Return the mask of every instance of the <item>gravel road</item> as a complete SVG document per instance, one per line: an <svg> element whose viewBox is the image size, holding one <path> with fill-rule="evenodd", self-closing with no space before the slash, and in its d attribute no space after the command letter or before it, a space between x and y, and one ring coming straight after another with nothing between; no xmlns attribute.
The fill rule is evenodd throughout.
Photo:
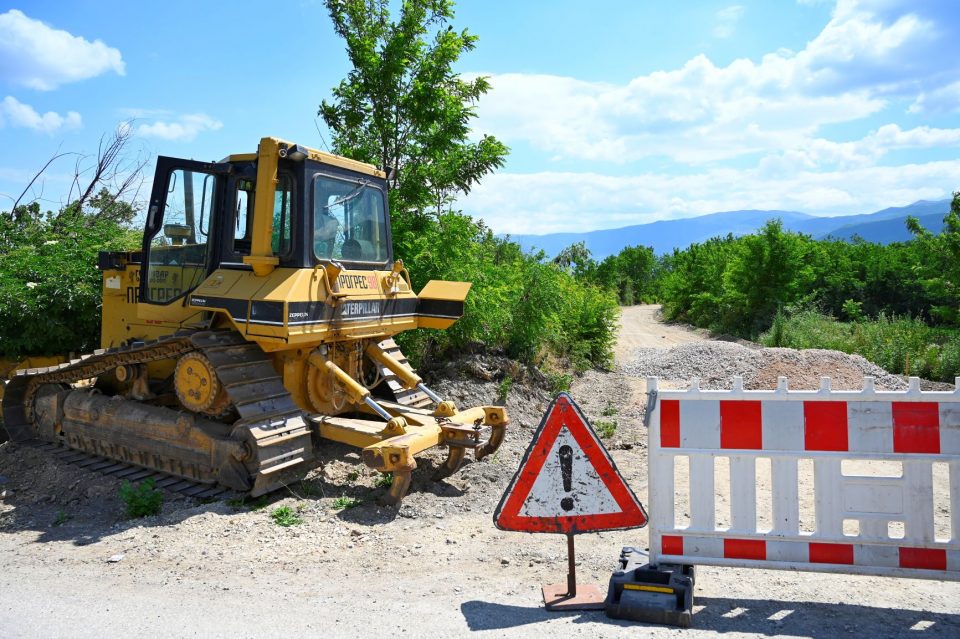
<svg viewBox="0 0 960 639"><path fill-rule="evenodd" d="M422 457L411 492L399 510L376 507L376 475L365 470L354 451L335 445L323 450L323 468L286 494L275 494L264 508L218 502L207 504L168 495L162 515L138 520L124 519L115 480L55 462L32 448L0 446L0 638L29 637L336 637L402 636L567 637L815 637L960 637L960 583L717 568L698 568L694 629L683 630L610 620L601 613L549 613L542 609L540 585L565 581L567 551L562 536L498 532L490 517L550 397L534 383L538 376L492 356L468 356L445 369L438 389L461 405L494 402L499 380L508 373L516 380L506 403L514 419L503 448L488 461L467 464L457 475L438 485L427 479L440 454ZM729 351L730 343L707 342L707 335L658 322L654 306L624 308L615 372L591 372L576 381L570 392L591 420L612 419L618 427L606 444L628 482L645 502L646 488L643 376L673 364L676 376L690 376L684 366L714 362L701 378L724 378L743 351ZM579 581L605 584L622 546L646 547L646 530L582 535L577 539ZM748 369L757 373L820 376L847 364L855 377L858 364L843 359L807 361L792 353ZM269 519L271 510L285 504L299 510L303 524L281 529ZM345 495L363 501L355 508L337 510L334 499Z"/></svg>

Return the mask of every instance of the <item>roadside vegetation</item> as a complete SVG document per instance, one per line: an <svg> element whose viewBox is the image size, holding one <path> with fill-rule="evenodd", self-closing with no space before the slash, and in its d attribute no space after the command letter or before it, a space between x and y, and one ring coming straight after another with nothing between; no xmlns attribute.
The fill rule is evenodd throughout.
<svg viewBox="0 0 960 639"><path fill-rule="evenodd" d="M132 484L125 480L119 488L119 497L124 504L127 516L131 518L138 518L160 514L163 502L163 492L155 487L154 480L149 478L137 484Z"/></svg>
<svg viewBox="0 0 960 639"><path fill-rule="evenodd" d="M950 382L960 375L960 193L956 193L942 231L933 235L911 218L907 223L914 236L910 241L885 245L862 241L816 240L809 236L784 230L780 222L774 220L752 235L718 237L655 259L650 248L631 247L596 264L582 244L569 247L554 260L579 278L616 292L622 304L644 301L661 301L665 317L772 346L833 349L861 355L892 373Z"/></svg>

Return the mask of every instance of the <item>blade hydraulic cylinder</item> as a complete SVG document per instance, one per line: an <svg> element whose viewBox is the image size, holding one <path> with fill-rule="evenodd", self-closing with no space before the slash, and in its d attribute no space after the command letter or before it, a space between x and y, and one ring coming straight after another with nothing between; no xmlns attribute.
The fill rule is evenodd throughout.
<svg viewBox="0 0 960 639"><path fill-rule="evenodd" d="M337 380L345 389L348 395L356 402L365 404L386 420L389 421L394 418L372 398L369 390L364 387L333 362L327 360L324 364L329 371L334 375Z"/></svg>

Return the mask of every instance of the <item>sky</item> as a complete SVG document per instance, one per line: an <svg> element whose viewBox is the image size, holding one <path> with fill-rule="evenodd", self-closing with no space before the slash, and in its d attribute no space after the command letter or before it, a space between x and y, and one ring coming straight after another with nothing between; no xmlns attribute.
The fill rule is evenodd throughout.
<svg viewBox="0 0 960 639"><path fill-rule="evenodd" d="M603 229L730 210L773 209L828 215L864 213L921 200L945 199L960 188L960 11L955 0L746 0L669 2L626 0L523 0L460 0L453 24L479 36L476 49L460 58L458 73L489 76L493 89L478 102L473 135L492 134L512 149L505 166L487 177L456 205L500 233L541 233ZM324 150L331 137L315 111L350 68L322 1L224 1L143 3L75 0L0 1L0 211L9 207L48 159L63 152L25 196L54 209L68 198L76 165L85 167L103 137L128 120L135 132L130 160L166 155L208 160L254 150L260 137L272 135ZM140 198L145 200L152 178L151 165Z"/></svg>

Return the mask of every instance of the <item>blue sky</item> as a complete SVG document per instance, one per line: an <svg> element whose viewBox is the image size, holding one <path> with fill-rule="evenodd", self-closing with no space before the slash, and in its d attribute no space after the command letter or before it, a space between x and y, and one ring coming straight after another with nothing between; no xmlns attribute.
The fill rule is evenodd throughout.
<svg viewBox="0 0 960 639"><path fill-rule="evenodd" d="M513 149L506 165L458 204L499 232L520 233L589 230L744 208L798 210L821 215L869 212L922 199L941 199L960 189L960 17L954 0L806 0L699 2L528 0L521 2L462 0L454 24L479 35L478 49L462 57L459 72L489 75L494 89L480 101L475 134L493 133ZM101 135L133 117L136 152L214 160L234 152L253 151L260 136L274 135L323 149L325 130L315 116L317 106L347 72L349 63L321 2L187 2L139 3L33 0L27 3L0 2L0 210L10 205L32 176L56 151L94 154ZM77 155L70 155L52 165L31 195L53 208L67 197ZM141 197L150 189L151 167Z"/></svg>

